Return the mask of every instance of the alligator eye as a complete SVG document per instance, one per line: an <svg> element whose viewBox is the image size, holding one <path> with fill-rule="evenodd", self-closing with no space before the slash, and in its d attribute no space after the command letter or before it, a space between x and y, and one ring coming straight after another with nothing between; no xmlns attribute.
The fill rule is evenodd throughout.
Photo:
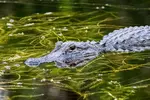
<svg viewBox="0 0 150 100"><path fill-rule="evenodd" d="M74 50L76 47L74 44L72 47L71 45L69 49L71 50Z"/></svg>

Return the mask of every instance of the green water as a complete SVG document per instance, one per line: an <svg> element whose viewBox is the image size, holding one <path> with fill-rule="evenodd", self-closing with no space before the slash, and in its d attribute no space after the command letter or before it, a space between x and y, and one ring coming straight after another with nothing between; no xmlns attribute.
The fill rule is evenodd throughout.
<svg viewBox="0 0 150 100"><path fill-rule="evenodd" d="M150 77L149 73L150 71L150 51L148 51L137 53L109 53L101 55L97 58L87 64L87 65L76 68L65 68L61 69L56 67L54 63L48 63L42 64L38 67L32 68L25 65L24 62L28 57L39 57L47 54L54 48L56 41L85 41L90 40L99 41L105 35L114 30L130 26L149 25L150 21L149 12L149 7L150 3L148 0L143 2L133 0L129 2L125 1L110 1L112 0L100 1L96 0L91 2L84 0L76 0L72 1L66 0L58 1L60 0L42 0L38 1L34 0L30 1L26 0L19 0L17 1L1 1L0 11L1 15L0 24L0 91L0 100L150 100L150 94L149 89Z"/></svg>

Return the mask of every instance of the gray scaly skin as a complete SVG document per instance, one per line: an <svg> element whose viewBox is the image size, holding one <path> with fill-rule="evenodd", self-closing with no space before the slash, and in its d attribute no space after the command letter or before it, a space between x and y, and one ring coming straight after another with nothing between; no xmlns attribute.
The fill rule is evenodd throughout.
<svg viewBox="0 0 150 100"><path fill-rule="evenodd" d="M49 62L55 62L57 67L62 68L62 67L81 66L85 65L87 63L95 58L99 55L106 52L140 52L146 50L150 50L150 26L138 26L140 27L134 26L136 27L130 27L117 30L114 31L103 37L103 39L99 42L92 41L82 42L73 42L75 41L62 42L60 41L56 43L56 46L52 52L45 56L38 58L30 58L25 61L25 64L28 66L38 66L42 63Z"/></svg>

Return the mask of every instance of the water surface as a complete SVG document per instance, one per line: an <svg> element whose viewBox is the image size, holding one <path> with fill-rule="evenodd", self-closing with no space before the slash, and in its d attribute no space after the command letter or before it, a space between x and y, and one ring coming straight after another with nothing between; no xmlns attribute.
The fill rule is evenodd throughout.
<svg viewBox="0 0 150 100"><path fill-rule="evenodd" d="M90 40L99 41L105 35L114 30L130 26L150 25L149 8L150 2L147 0L144 2L134 0L128 1L114 1L110 0L100 1L99 0L91 1L86 0L82 1L74 0L75 1L57 0L30 0L10 1L4 0L6 1L0 1L0 50L0 96L0 100L72 100L146 100L150 99L149 84L149 70L150 52L148 51L137 53L111 53L103 54L88 64L77 68L67 68L61 69L56 67L54 63L46 63L34 68L30 68L23 63L28 57L39 57L47 54L54 48L56 41L85 41Z"/></svg>

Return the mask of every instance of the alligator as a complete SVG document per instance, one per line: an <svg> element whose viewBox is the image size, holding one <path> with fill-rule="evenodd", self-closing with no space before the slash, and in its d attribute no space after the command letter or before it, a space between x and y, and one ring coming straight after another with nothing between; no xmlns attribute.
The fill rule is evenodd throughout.
<svg viewBox="0 0 150 100"><path fill-rule="evenodd" d="M65 42L59 41L57 42L55 48L48 54L39 58L28 58L25 62L26 65L32 67L38 66L42 63L51 62L55 62L57 67L61 68L68 67L73 67L82 66L86 64L90 61L94 59L100 55L100 54L108 52L140 52L146 50L150 50L150 26L133 26L135 27L130 27L122 28L118 30L115 30L107 35L104 36L102 40L98 41L99 42L93 41L80 42L70 41Z"/></svg>

